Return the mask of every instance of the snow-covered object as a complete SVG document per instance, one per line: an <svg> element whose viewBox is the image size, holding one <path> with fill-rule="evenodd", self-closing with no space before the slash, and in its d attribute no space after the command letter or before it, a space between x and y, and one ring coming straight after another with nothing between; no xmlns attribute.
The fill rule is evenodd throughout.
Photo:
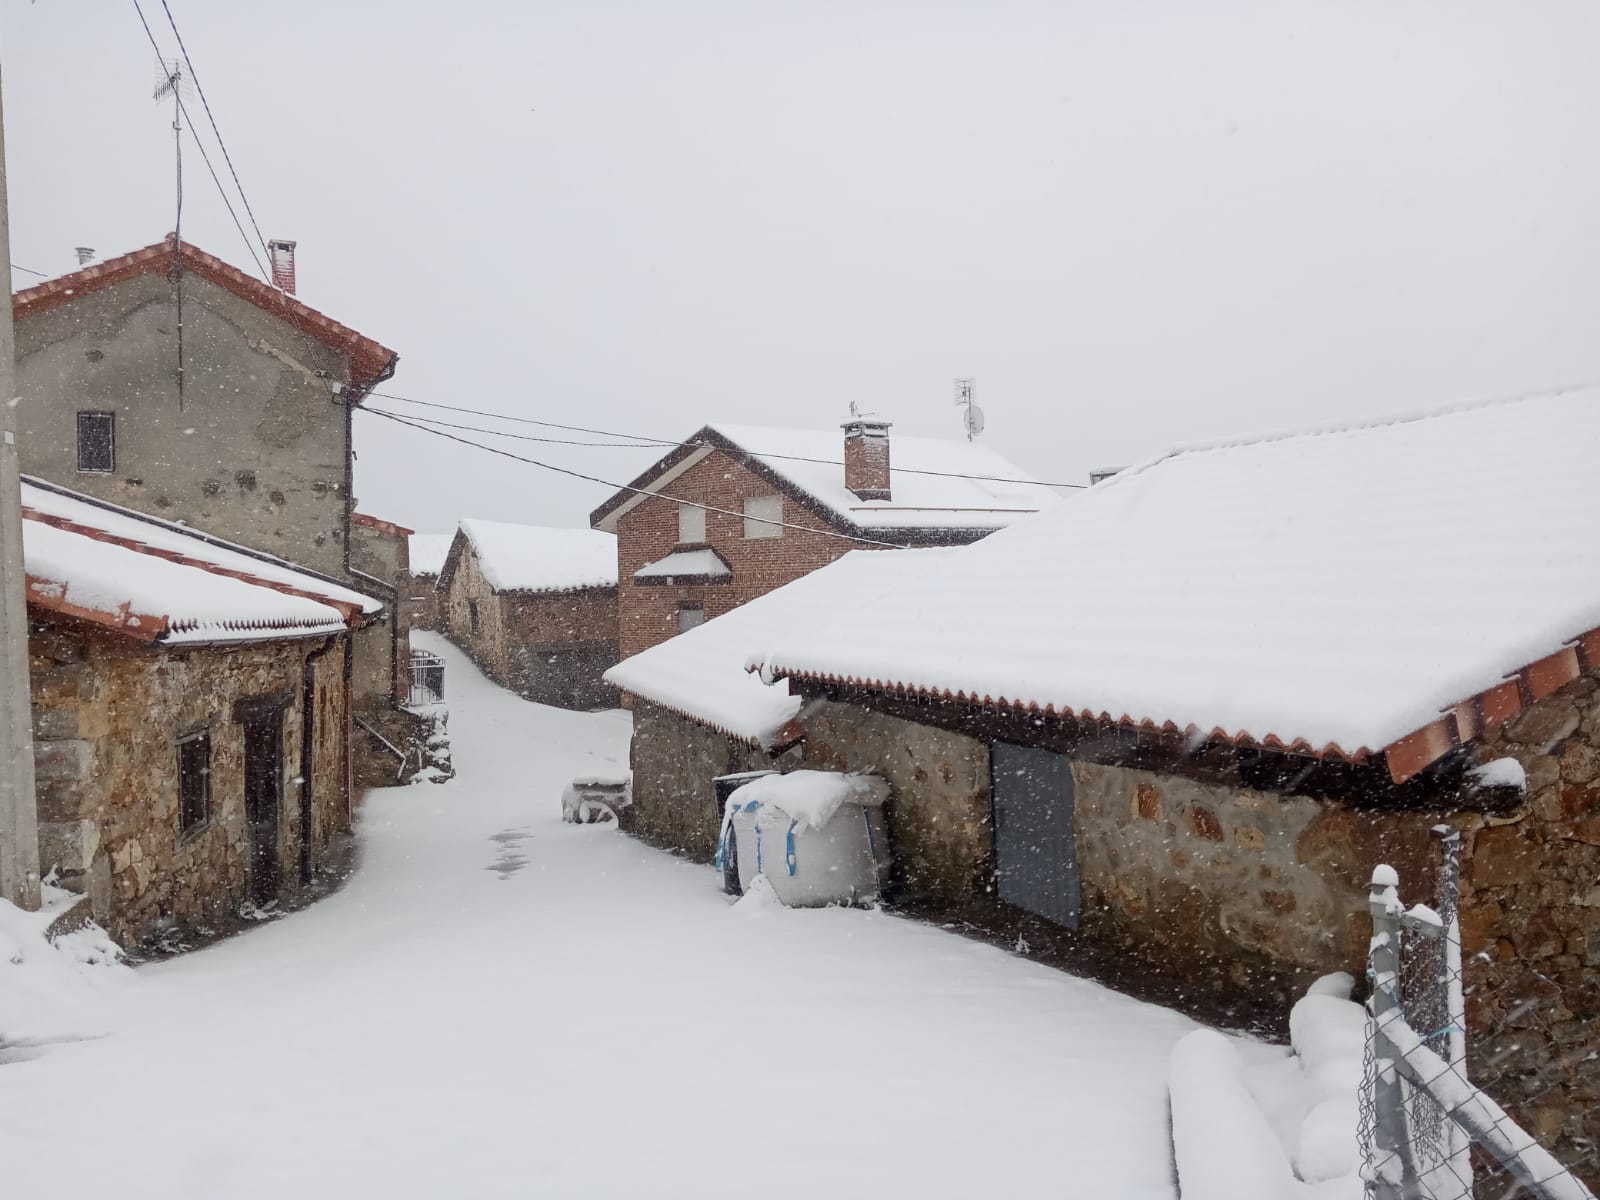
<svg viewBox="0 0 1600 1200"><path fill-rule="evenodd" d="M657 579L692 576L697 577L718 578L730 576L732 570L716 551L708 548L675 551L661 559L652 562L634 572L633 579Z"/></svg>
<svg viewBox="0 0 1600 1200"><path fill-rule="evenodd" d="M447 533L412 533L408 540L408 559L411 576L419 578L437 578L443 568L454 535Z"/></svg>
<svg viewBox="0 0 1600 1200"><path fill-rule="evenodd" d="M563 822L584 824L616 821L620 812L632 803L631 773L616 774L588 774L575 777L563 790L561 801Z"/></svg>
<svg viewBox="0 0 1600 1200"><path fill-rule="evenodd" d="M750 652L779 637L798 623L814 621L820 613L852 610L890 592L909 587L921 571L951 550L934 549L902 551L853 550L833 563L614 665L605 674L605 679L620 688L745 741L770 747L777 735L799 712L801 702L783 687L767 687L745 668Z"/></svg>
<svg viewBox="0 0 1600 1200"><path fill-rule="evenodd" d="M459 526L460 532L471 544L484 578L496 592L557 592L616 585L617 579L617 549L615 536L595 530L524 525L477 519L463 519Z"/></svg>
<svg viewBox="0 0 1600 1200"><path fill-rule="evenodd" d="M1593 514L1600 511L1600 390L1587 389L1450 408L1439 412L1179 450L1120 473L1048 512L957 551L919 587L846 612L829 613L752 652L771 674L841 679L1134 722L1348 754L1380 750L1437 720L1441 713L1600 626L1600 540L1594 537ZM1443 504L1452 528L1472 530L1472 553L1439 530Z"/></svg>
<svg viewBox="0 0 1600 1200"><path fill-rule="evenodd" d="M889 857L881 809L889 794L886 782L873 776L799 770L790 774L764 776L735 790L728 801L719 843L719 859L726 858L728 840L734 840L741 888L747 891L758 877L765 876L778 900L792 908L875 900L888 877Z"/></svg>
<svg viewBox="0 0 1600 1200"><path fill-rule="evenodd" d="M1290 1011L1291 1052L1272 1056L1254 1053L1246 1060L1235 1043L1211 1031L1194 1032L1177 1045L1172 1058L1171 1097L1181 1200L1201 1200L1237 1196L1279 1200L1359 1200L1362 1194L1357 1113L1365 1036L1365 1011L1348 998L1354 981L1342 971L1318 979Z"/></svg>
<svg viewBox="0 0 1600 1200"><path fill-rule="evenodd" d="M43 904L38 912L25 912L6 900L0 900L0 1051L12 1046L97 1036L105 1032L110 1011L109 1002L116 989L132 981L132 972L121 962L121 949L94 923L52 940L45 938L45 930L66 909L81 898L46 883Z"/></svg>
<svg viewBox="0 0 1600 1200"><path fill-rule="evenodd" d="M264 559L176 526L25 482L22 486L24 558L30 602L113 625L131 635L166 645L229 642L335 633L349 627L346 612L377 613L381 602L272 558Z"/></svg>
<svg viewBox="0 0 1600 1200"><path fill-rule="evenodd" d="M1526 770L1520 761L1511 757L1501 757L1473 768L1468 774L1473 785L1479 789L1502 788L1513 788L1519 791L1526 791Z"/></svg>
<svg viewBox="0 0 1600 1200"><path fill-rule="evenodd" d="M842 463L843 437L840 431L714 424L710 428L758 459L764 466L847 522L869 529L997 529L1060 503L1057 493L988 447L963 440L890 436L891 498L864 502L846 487Z"/></svg>

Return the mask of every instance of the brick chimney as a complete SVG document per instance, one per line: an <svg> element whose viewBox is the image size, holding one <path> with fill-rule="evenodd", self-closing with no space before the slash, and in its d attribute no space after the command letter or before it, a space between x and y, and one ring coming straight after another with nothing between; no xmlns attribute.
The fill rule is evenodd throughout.
<svg viewBox="0 0 1600 1200"><path fill-rule="evenodd" d="M292 296L296 291L295 251L297 243L291 240L274 239L269 242L272 284Z"/></svg>
<svg viewBox="0 0 1600 1200"><path fill-rule="evenodd" d="M845 486L863 500L886 500L891 498L889 422L867 418L853 418L841 426L845 432L844 449Z"/></svg>

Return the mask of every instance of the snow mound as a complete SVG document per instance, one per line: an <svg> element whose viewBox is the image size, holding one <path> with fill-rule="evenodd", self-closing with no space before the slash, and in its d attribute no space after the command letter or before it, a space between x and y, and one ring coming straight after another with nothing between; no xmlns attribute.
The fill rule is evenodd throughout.
<svg viewBox="0 0 1600 1200"><path fill-rule="evenodd" d="M1357 1200L1362 1195L1357 1112L1366 1030L1364 1008L1348 999L1355 980L1343 972L1319 978L1290 1011L1291 1052L1287 1057L1246 1065L1232 1043L1212 1030L1199 1030L1182 1040L1174 1050L1170 1078L1174 1138L1182 1200L1271 1197L1275 1200Z"/></svg>
<svg viewBox="0 0 1600 1200"><path fill-rule="evenodd" d="M780 909L784 907L771 882L765 874L757 874L744 888L743 894L733 907L744 915L763 915L775 909Z"/></svg>
<svg viewBox="0 0 1600 1200"><path fill-rule="evenodd" d="M28 912L0 899L0 1048L101 1036L108 1030L111 994L131 981L133 972L122 960L122 951L101 928L93 923L51 940L46 937L46 929L78 896L46 884L44 905L39 912Z"/></svg>
<svg viewBox="0 0 1600 1200"><path fill-rule="evenodd" d="M1525 768L1516 758L1502 757L1480 765L1468 772L1469 777L1474 786L1480 789L1503 788L1513 788L1525 792L1527 779Z"/></svg>

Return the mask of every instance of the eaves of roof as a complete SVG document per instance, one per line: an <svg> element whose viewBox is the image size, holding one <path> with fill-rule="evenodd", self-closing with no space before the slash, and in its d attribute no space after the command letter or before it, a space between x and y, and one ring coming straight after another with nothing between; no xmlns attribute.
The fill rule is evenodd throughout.
<svg viewBox="0 0 1600 1200"><path fill-rule="evenodd" d="M163 241L13 293L13 319L18 321L64 306L76 298L144 274L166 275L178 264L295 327L300 332L349 357L355 403L376 383L392 375L398 354L374 340L310 307L291 295L170 234Z"/></svg>
<svg viewBox="0 0 1600 1200"><path fill-rule="evenodd" d="M1181 736L1320 759L1360 764L1381 756L1394 783L1405 783L1457 748L1468 744L1579 677L1585 671L1600 670L1600 631L1598 627L1575 638L1555 653L1528 664L1493 687L1462 699L1433 722L1383 747L1347 747L1331 742L1318 747L1301 738L1284 738L1275 733L1180 726L1171 721L1028 701L923 686L906 680L882 679L773 667L773 678L792 678L815 686L844 688L905 698L963 704L994 711L1041 715L1160 736Z"/></svg>

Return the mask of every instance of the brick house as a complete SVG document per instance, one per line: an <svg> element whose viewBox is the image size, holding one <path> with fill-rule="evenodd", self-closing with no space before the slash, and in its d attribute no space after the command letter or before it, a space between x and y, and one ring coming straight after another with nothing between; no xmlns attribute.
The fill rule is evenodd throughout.
<svg viewBox="0 0 1600 1200"><path fill-rule="evenodd" d="M350 660L355 632L382 613L382 603L265 555L30 479L21 488L41 869L87 897L94 916L125 944L136 944L172 927L194 931L224 927L247 901L259 907L290 896L315 881L338 837L351 831Z"/></svg>
<svg viewBox="0 0 1600 1200"><path fill-rule="evenodd" d="M887 554L852 551L817 570L621 662L604 677L633 698L633 730L630 749L634 801L618 815L623 828L652 843L707 863L713 856L720 826L713 781L719 776L758 770L790 769L803 763L801 701L783 689L766 686L745 668L750 651L840 605L858 604L864 596L912 586L922 570L947 551L933 549Z"/></svg>
<svg viewBox="0 0 1600 1200"><path fill-rule="evenodd" d="M747 649L804 704L801 757L808 766L875 770L889 781L898 903L966 923L1179 1006L1281 1015L1310 978L1335 969L1365 975L1368 876L1379 862L1397 867L1412 899L1429 895L1440 855L1430 829L1442 823L1463 834L1461 917L1473 1037L1469 1074L1569 1161L1600 1138L1600 1061L1567 1054L1600 1038L1600 547L1594 528L1600 508L1600 394L1563 393L1175 452L1100 482L1074 503L1006 537L952 551L910 590L881 594Z"/></svg>
<svg viewBox="0 0 1600 1200"><path fill-rule="evenodd" d="M301 302L291 291L271 285L191 245L167 240L16 292L12 300L16 347L17 437L21 468L30 475L281 558L362 591L375 586L352 564L352 416L370 390L393 375L398 359L392 350ZM385 630L358 638L355 706L372 721L390 722L396 686L394 625L388 617Z"/></svg>
<svg viewBox="0 0 1600 1200"><path fill-rule="evenodd" d="M413 533L409 540L410 583L408 593L410 626L416 629L441 630L443 626L441 611L441 594L438 587L439 577L455 534Z"/></svg>
<svg viewBox="0 0 1600 1200"><path fill-rule="evenodd" d="M893 548L964 544L1060 502L1055 493L1000 456L967 441L889 436L888 422L853 418L841 436L821 431L718 425L704 427L593 512L591 526L616 534L620 652L626 658L809 573L858 547Z"/></svg>
<svg viewBox="0 0 1600 1200"><path fill-rule="evenodd" d="M601 677L617 659L617 606L615 538L592 530L539 527L480 520L462 520L439 575L441 619L451 640L467 652L491 679L529 699L566 708L585 709L615 706L617 693Z"/></svg>

